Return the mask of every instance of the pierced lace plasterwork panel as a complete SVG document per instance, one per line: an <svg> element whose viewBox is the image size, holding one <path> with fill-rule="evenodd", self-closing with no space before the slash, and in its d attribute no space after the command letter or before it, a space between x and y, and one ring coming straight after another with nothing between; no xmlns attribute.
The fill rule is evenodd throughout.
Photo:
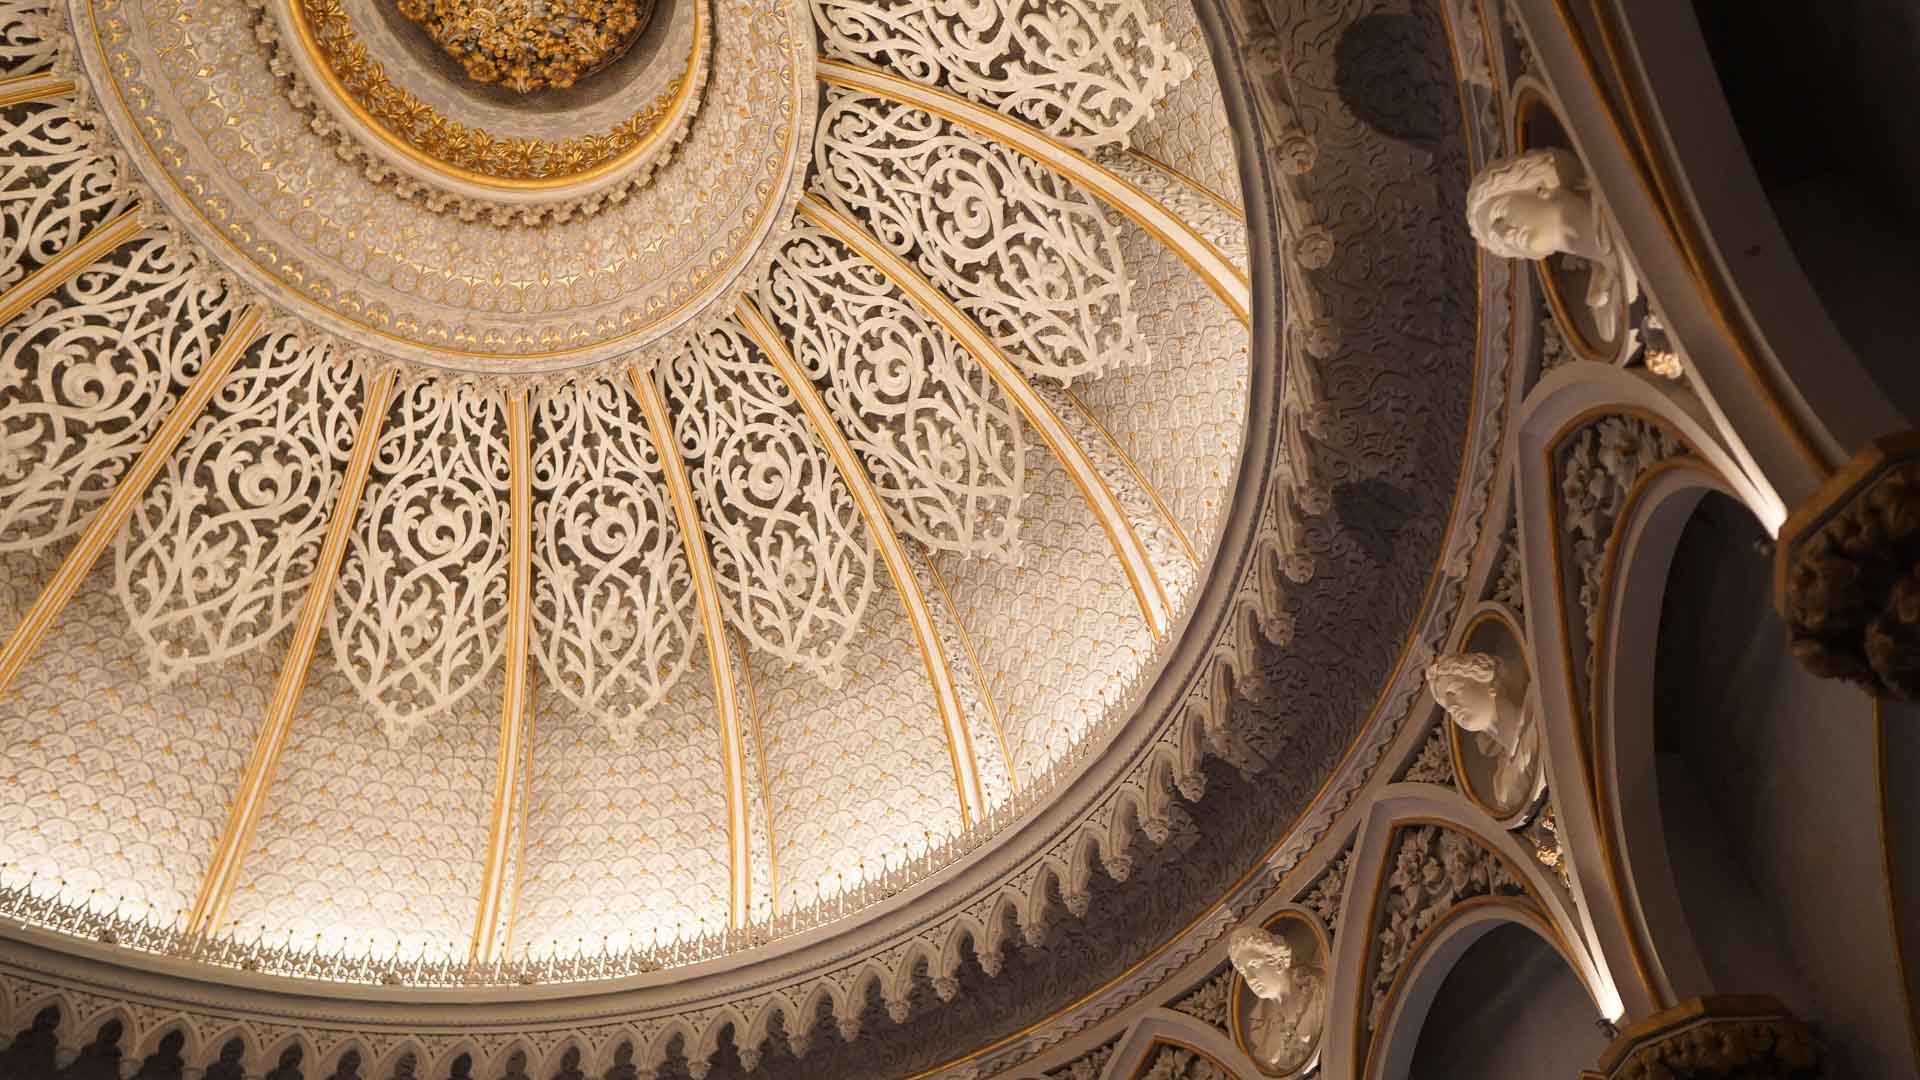
<svg viewBox="0 0 1920 1080"><path fill-rule="evenodd" d="M1075 147L1085 149L1125 142L1130 131L1152 113L1155 101L1192 72L1192 62L1177 49L1142 0L853 0L812 0L823 55L872 67L887 67L917 82L943 88L1022 120Z"/></svg>
<svg viewBox="0 0 1920 1080"><path fill-rule="evenodd" d="M218 345L235 312L227 290L193 268L180 248L151 233L117 249L0 329L0 550L38 549L81 532L94 509L109 499L121 475L142 450L180 392Z"/></svg>
<svg viewBox="0 0 1920 1080"><path fill-rule="evenodd" d="M361 419L361 379L352 366L326 345L310 345L285 332L269 336L242 358L161 471L115 540L116 589L157 677L172 678L199 665L227 660L263 645L289 626L300 611Z"/></svg>
<svg viewBox="0 0 1920 1080"><path fill-rule="evenodd" d="M472 937L492 808L502 687L496 676L439 722L398 746L385 737L380 720L365 707L354 684L323 656L317 659L228 909L228 930L247 940L259 935L358 955L369 948L380 956L465 955Z"/></svg>
<svg viewBox="0 0 1920 1080"><path fill-rule="evenodd" d="M821 677L833 679L868 608L875 582L874 550L851 497L779 375L734 323L709 332L665 367L663 382L706 531L715 572L735 627L755 647L780 660L800 664Z"/></svg>
<svg viewBox="0 0 1920 1080"><path fill-rule="evenodd" d="M0 713L0 882L18 887L31 875L35 892L55 892L65 901L169 922L191 906L242 772L277 671L277 658L262 653L161 686L145 678L146 657L111 589L112 570L102 566L89 576L10 690ZM6 555L0 588L7 609L24 610L58 562L50 553Z"/></svg>
<svg viewBox="0 0 1920 1080"><path fill-rule="evenodd" d="M942 723L919 650L892 587L882 583L846 662L844 683L829 693L802 670L754 658L753 675L765 746L782 911L792 911L820 897L860 884L864 873L921 853L929 840L960 829L959 797Z"/></svg>
<svg viewBox="0 0 1920 1080"><path fill-rule="evenodd" d="M104 219L132 205L135 196L129 186L121 184L112 160L97 150L97 136L78 121L68 101L22 103L0 109L0 289L12 285L80 240ZM10 29L4 9L0 9L0 36Z"/></svg>
<svg viewBox="0 0 1920 1080"><path fill-rule="evenodd" d="M1077 390L1080 399L1111 433L1165 503L1202 559L1209 557L1225 510L1243 437L1250 362L1248 330L1183 262L1146 232L1130 224L1121 233L1127 256L1137 275L1142 330L1159 360L1149 368L1112 373Z"/></svg>
<svg viewBox="0 0 1920 1080"><path fill-rule="evenodd" d="M1190 2L1181 0L1156 6L1156 12L1179 51L1193 59L1193 74L1172 86L1153 113L1132 131L1131 147L1195 180L1236 207L1243 205L1232 133L1225 112L1217 73L1212 64L1203 30Z"/></svg>
<svg viewBox="0 0 1920 1080"><path fill-rule="evenodd" d="M45 71L52 66L57 47L55 40L46 34L50 0L0 0L0 78L14 78Z"/></svg>
<svg viewBox="0 0 1920 1080"><path fill-rule="evenodd" d="M402 393L387 418L352 536L340 570L328 624L336 661L396 740L450 711L496 668L503 649L508 586L510 456L501 399L465 386L428 382Z"/></svg>
<svg viewBox="0 0 1920 1080"><path fill-rule="evenodd" d="M599 725L542 686L535 726L525 857L513 956L598 950L603 940L612 951L670 941L678 930L690 936L727 925L729 894L727 811L721 742L704 647L695 648L693 676L678 681L665 701L634 722L633 738L614 744Z"/></svg>
<svg viewBox="0 0 1920 1080"><path fill-rule="evenodd" d="M934 282L1030 375L1064 381L1148 362L1147 348L1138 331L1127 270L1115 231L1095 199L1036 161L967 132L920 109L868 95L830 88L816 132L815 191L868 227L877 238Z"/></svg>
<svg viewBox="0 0 1920 1080"><path fill-rule="evenodd" d="M1153 642L1144 617L1108 539L1071 478L1047 450L1032 451L1022 561L1017 565L945 555L934 558L950 587L958 615L971 634L1002 719L1018 773L1024 777L1036 776L1100 723L1108 709L1123 701L1153 654Z"/></svg>
<svg viewBox="0 0 1920 1080"><path fill-rule="evenodd" d="M681 537L644 415L622 379L604 379L566 386L543 399L532 418L533 564L534 639L546 687L617 735L635 726L688 671L693 638L692 582Z"/></svg>
<svg viewBox="0 0 1920 1080"><path fill-rule="evenodd" d="M1024 477L1025 424L986 370L947 333L919 312L876 268L820 230L807 225L788 240L759 289L761 303L785 335L800 366L817 384L888 508L896 531L935 549L1004 556L1012 554Z"/></svg>

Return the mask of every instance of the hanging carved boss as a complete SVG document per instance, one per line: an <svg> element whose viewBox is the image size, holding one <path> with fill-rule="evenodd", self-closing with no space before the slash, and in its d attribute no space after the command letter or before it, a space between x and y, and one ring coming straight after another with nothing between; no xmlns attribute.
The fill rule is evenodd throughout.
<svg viewBox="0 0 1920 1080"><path fill-rule="evenodd" d="M461 64L470 78L483 83L500 83L522 93L550 88L563 89L619 58L644 29L653 14L654 0L398 0L401 13L422 27L440 48Z"/></svg>
<svg viewBox="0 0 1920 1080"><path fill-rule="evenodd" d="M1875 440L1794 513L1782 528L1775 563L1775 605L1789 626L1792 651L1813 674L1853 682L1875 694L1906 701L1920 701L1920 431Z"/></svg>

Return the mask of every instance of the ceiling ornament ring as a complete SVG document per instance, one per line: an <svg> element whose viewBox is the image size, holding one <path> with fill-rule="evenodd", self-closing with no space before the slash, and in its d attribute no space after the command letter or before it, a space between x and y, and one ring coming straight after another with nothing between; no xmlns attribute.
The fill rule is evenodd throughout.
<svg viewBox="0 0 1920 1080"><path fill-rule="evenodd" d="M795 224L793 216L811 155L815 77L810 14L802 0L753 0L718 14L703 0L712 93L748 102L742 110L709 111L644 184L610 187L565 203L528 203L517 208L468 199L401 175L357 141L349 151L281 85L297 69L259 55L274 14L262 5L294 0L170 0L138 5L119 0L65 0L52 6L50 31L76 45L58 64L82 84L69 110L110 145L130 184L152 192L146 207L257 295L306 324L309 338L399 368L403 384L434 378L479 384L507 380L557 386L581 377L619 376L628 364L673 357L729 317L733 304L755 285ZM406 190L449 213L430 213L381 189ZM544 229L501 228L531 221ZM193 96L210 81L218 91Z"/></svg>
<svg viewBox="0 0 1920 1080"><path fill-rule="evenodd" d="M452 116L392 76L357 28L347 0L251 0L259 18L256 35L271 44L274 71L283 74L289 98L340 148L380 174L390 189L436 210L450 210L468 221L484 213L496 223L537 224L550 219L582 217L647 182L662 158L684 139L700 106L712 59L710 0L690 1L683 69L640 109L604 128L555 140L500 133Z"/></svg>

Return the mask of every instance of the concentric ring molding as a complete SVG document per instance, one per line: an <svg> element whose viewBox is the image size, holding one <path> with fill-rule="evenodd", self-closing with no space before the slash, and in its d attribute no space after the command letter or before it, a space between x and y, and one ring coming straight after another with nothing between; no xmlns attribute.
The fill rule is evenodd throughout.
<svg viewBox="0 0 1920 1080"><path fill-rule="evenodd" d="M721 46L701 99L735 100L736 108L708 109L674 157L679 164L589 217L526 230L432 212L396 196L357 164L320 153L280 160L276 131L303 142L308 118L282 94L251 25L251 0L172 4L172 16L121 0L66 0L82 63L113 132L164 206L200 244L278 307L351 344L446 373L475 376L560 374L619 362L639 350L669 347L730 314L731 299L755 277L792 221L812 148L814 81L811 21L804 0L757 0L716 21ZM195 75L157 56L164 34L176 51L197 42L217 51L235 90L192 105ZM463 250L484 255L463 265ZM216 124L208 109L227 110Z"/></svg>

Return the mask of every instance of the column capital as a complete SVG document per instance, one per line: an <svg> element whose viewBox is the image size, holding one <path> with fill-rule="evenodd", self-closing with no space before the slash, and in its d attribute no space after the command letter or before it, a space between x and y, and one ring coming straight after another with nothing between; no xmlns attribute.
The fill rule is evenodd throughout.
<svg viewBox="0 0 1920 1080"><path fill-rule="evenodd" d="M1581 1080L1813 1080L1823 1076L1818 1047L1810 1029L1775 998L1768 995L1696 997L1629 1025L1603 1053L1597 1069L1582 1071Z"/></svg>

